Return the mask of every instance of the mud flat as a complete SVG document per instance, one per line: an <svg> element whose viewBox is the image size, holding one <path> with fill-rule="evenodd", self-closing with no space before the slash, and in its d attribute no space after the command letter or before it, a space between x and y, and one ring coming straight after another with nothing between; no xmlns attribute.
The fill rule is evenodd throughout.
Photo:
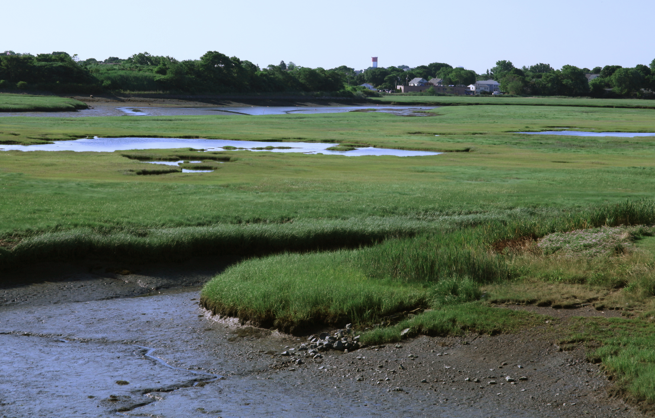
<svg viewBox="0 0 655 418"><path fill-rule="evenodd" d="M548 325L513 335L438 338L420 337L400 344L365 348L347 353L329 351L320 359L298 363L280 354L289 347L297 347L307 339L242 325L232 319L212 317L198 306L199 285L237 259L197 260L183 264L125 266L99 263L75 266L54 264L32 267L19 273L4 273L0 294L0 414L15 417L52 416L225 416L329 416L560 417L641 417L645 415L613 395L613 388L596 365L586 363L582 350L561 352L553 344Z"/></svg>

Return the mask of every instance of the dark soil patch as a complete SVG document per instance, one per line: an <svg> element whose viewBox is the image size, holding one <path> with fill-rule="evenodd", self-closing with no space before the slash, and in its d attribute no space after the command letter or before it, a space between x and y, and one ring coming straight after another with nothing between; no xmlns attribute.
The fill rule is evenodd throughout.
<svg viewBox="0 0 655 418"><path fill-rule="evenodd" d="M510 252L514 253L527 252L538 254L540 253L540 249L536 245L537 241L535 236L527 236L506 240L498 241L492 244L492 248L496 253Z"/></svg>
<svg viewBox="0 0 655 418"><path fill-rule="evenodd" d="M607 318L622 317L621 312L616 310L598 310L591 306L587 306L576 308L559 308L530 305L502 305L497 307L518 311L525 311L538 314L545 315L555 318L561 319L565 319L573 317L603 317Z"/></svg>

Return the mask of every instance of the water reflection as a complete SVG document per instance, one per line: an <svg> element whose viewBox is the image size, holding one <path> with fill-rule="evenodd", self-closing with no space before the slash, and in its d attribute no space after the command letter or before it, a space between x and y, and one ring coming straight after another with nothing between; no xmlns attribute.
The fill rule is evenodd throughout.
<svg viewBox="0 0 655 418"><path fill-rule="evenodd" d="M655 133L640 133L618 132L595 132L573 131L543 131L539 132L516 132L521 134L538 135L548 135L571 136L594 137L642 137L655 136Z"/></svg>
<svg viewBox="0 0 655 418"><path fill-rule="evenodd" d="M103 138L96 137L65 141L56 141L52 144L34 145L0 145L0 151L63 151L86 152L109 152L129 150L162 149L191 148L207 151L224 151L226 147L250 150L254 152L294 152L298 153L355 156L397 156L401 157L437 155L441 153L431 152L376 148L372 147L359 148L351 151L332 151L327 149L337 144L323 143L277 142L242 141L228 140L172 138Z"/></svg>

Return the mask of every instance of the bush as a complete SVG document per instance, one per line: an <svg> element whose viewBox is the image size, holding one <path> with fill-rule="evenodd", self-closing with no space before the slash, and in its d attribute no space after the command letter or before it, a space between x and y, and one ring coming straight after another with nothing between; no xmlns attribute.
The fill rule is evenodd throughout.
<svg viewBox="0 0 655 418"><path fill-rule="evenodd" d="M24 81L19 81L17 84L17 88L24 90L28 88L28 83Z"/></svg>
<svg viewBox="0 0 655 418"><path fill-rule="evenodd" d="M0 89L10 89L12 87L11 83L6 80L0 80Z"/></svg>

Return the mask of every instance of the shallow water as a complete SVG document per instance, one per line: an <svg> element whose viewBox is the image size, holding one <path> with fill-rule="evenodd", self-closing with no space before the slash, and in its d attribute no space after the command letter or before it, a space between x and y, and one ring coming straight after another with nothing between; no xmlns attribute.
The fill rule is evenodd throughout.
<svg viewBox="0 0 655 418"><path fill-rule="evenodd" d="M378 106L360 106L316 107L259 107L255 106L249 107L227 107L212 109L213 111L235 113L247 115L271 115L294 114L312 114L335 113L343 113L357 111L369 110L373 112L388 113L406 115L416 110L426 110L433 109L433 107L399 106Z"/></svg>
<svg viewBox="0 0 655 418"><path fill-rule="evenodd" d="M67 141L56 141L52 144L34 145L0 145L0 151L63 151L86 152L110 152L128 150L192 148L208 151L223 151L225 147L232 147L264 152L292 152L310 154L317 154L355 156L384 156L388 155L401 157L437 155L441 153L432 152L399 150L368 147L349 151L330 151L326 149L337 144L288 142L268 142L246 141L202 139L166 138L101 138L96 137ZM285 147L270 149L253 149L265 147Z"/></svg>
<svg viewBox="0 0 655 418"><path fill-rule="evenodd" d="M539 132L516 132L521 134L538 135L548 135L571 136L594 137L642 137L655 136L655 133L640 133L618 132L594 132L572 131L543 131Z"/></svg>
<svg viewBox="0 0 655 418"><path fill-rule="evenodd" d="M92 117L115 116L175 116L240 115L273 115L298 114L341 113L355 111L364 111L368 110L383 113L389 113L401 116L425 116L421 113L413 112L432 109L436 107L374 105L366 106L317 106L313 107L295 106L272 106L212 107L164 107L148 106L118 107L114 105L98 104L92 106L92 108L75 111L47 112L0 112L0 117Z"/></svg>

